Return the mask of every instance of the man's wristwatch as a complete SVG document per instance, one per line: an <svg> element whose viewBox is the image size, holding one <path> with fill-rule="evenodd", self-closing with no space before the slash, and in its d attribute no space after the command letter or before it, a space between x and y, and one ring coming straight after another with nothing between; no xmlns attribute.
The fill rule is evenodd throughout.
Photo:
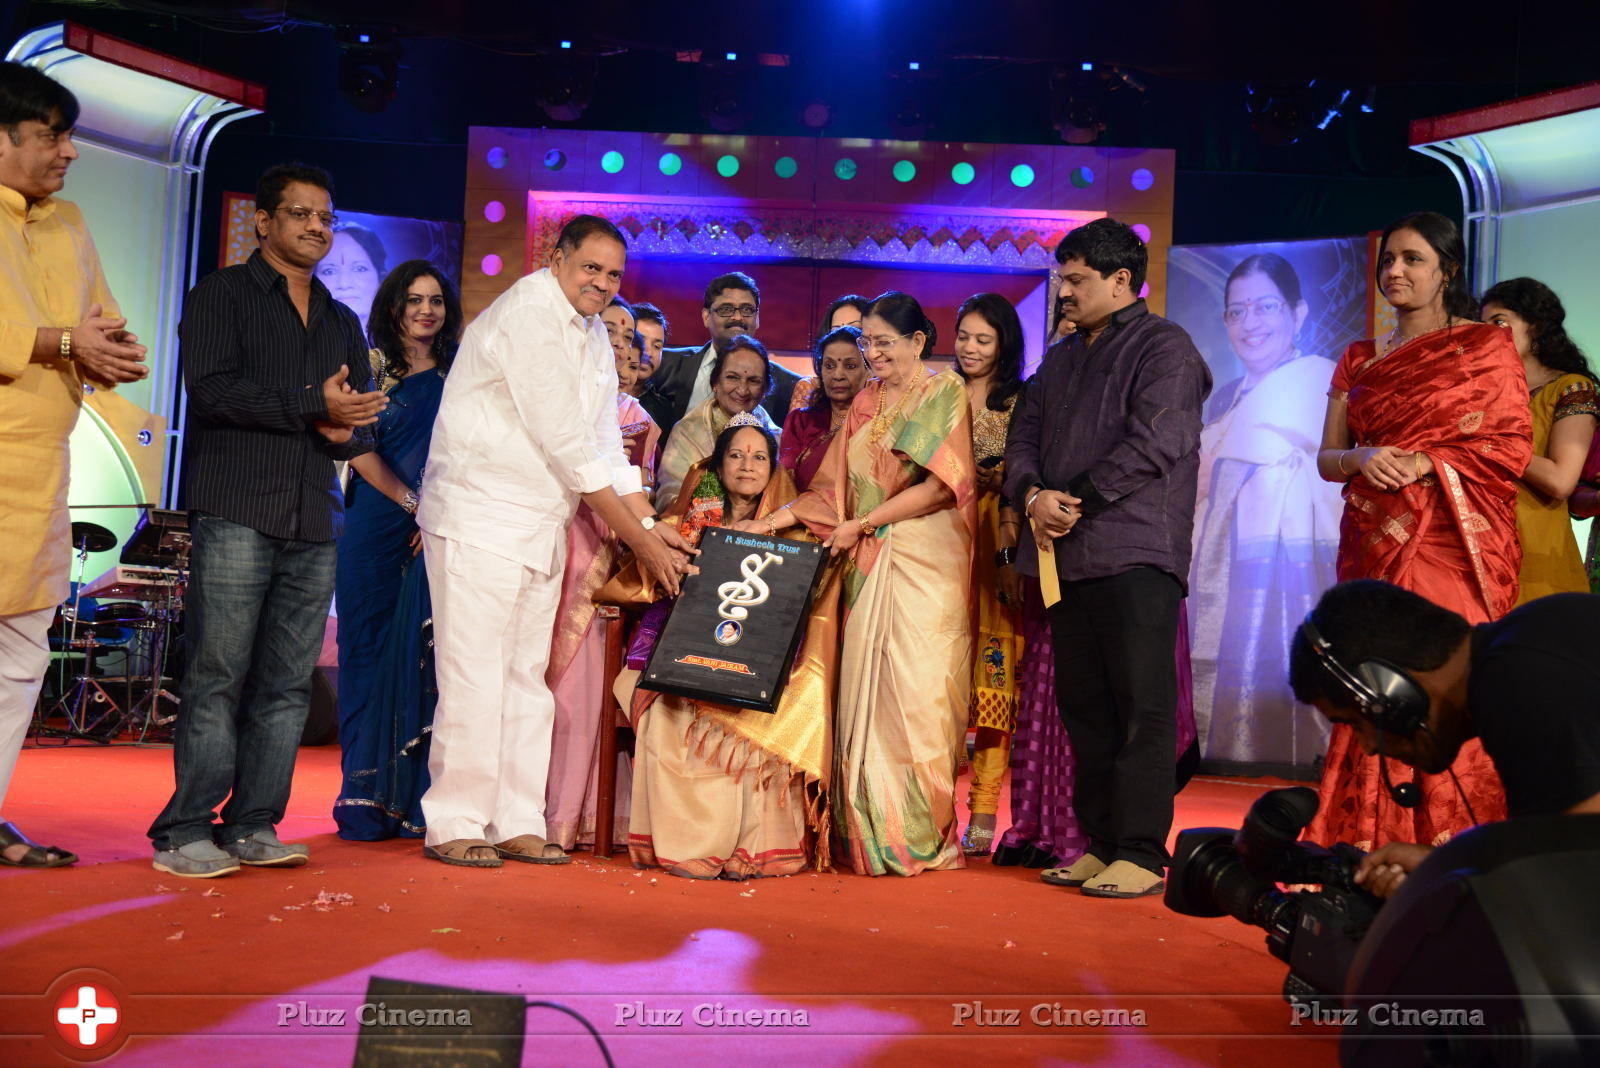
<svg viewBox="0 0 1600 1068"><path fill-rule="evenodd" d="M401 508L409 514L415 514L419 505L419 499L414 492L408 491L404 495L399 503Z"/></svg>
<svg viewBox="0 0 1600 1068"><path fill-rule="evenodd" d="M648 531L652 530L658 524L658 519L654 514L641 518L640 522L644 529Z"/></svg>
<svg viewBox="0 0 1600 1068"><path fill-rule="evenodd" d="M72 339L72 327L61 328L59 347L59 357L64 360L72 360L74 357Z"/></svg>

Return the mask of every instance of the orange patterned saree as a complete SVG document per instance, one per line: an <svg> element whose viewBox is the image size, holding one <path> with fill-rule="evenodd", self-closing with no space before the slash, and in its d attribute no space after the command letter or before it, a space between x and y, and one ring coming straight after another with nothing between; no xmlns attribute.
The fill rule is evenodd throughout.
<svg viewBox="0 0 1600 1068"><path fill-rule="evenodd" d="M1333 376L1331 396L1347 395L1349 427L1356 447L1391 446L1428 455L1434 473L1397 491L1381 491L1359 476L1347 483L1337 566L1338 580L1380 579L1416 592L1478 624L1499 617L1516 603L1521 552L1514 513L1518 482L1533 453L1525 374L1508 334L1496 326L1470 323L1420 336L1381 356L1371 339L1350 345ZM1393 840L1436 845L1472 824L1462 793L1479 822L1506 818L1503 789L1492 764L1476 739L1464 745L1453 766L1460 792L1449 775L1426 775L1391 760L1389 772L1395 782L1416 780L1425 800L1413 810L1397 807L1382 784L1378 757L1365 757L1348 726L1337 725L1331 736L1321 787L1321 806L1306 835L1325 844L1346 840L1367 851Z"/></svg>

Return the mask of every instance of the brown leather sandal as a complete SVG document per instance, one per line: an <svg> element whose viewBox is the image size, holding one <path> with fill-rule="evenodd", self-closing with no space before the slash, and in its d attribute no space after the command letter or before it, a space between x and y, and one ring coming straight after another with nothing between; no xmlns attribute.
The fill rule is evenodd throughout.
<svg viewBox="0 0 1600 1068"><path fill-rule="evenodd" d="M473 848L496 848L482 838L453 840L434 846L423 846L422 853L425 858L435 860L449 865L487 868L500 868L503 864L501 857L468 857L468 851Z"/></svg>
<svg viewBox="0 0 1600 1068"><path fill-rule="evenodd" d="M524 834L493 845L502 858L535 864L554 865L566 864L572 862L572 857L557 846L536 835ZM558 850L555 855L546 854L546 850L552 848Z"/></svg>
<svg viewBox="0 0 1600 1068"><path fill-rule="evenodd" d="M76 863L79 858L75 854L56 846L44 846L33 841L9 821L0 821L0 851L22 844L27 847L21 859L11 860L0 853L0 865L27 868L58 868Z"/></svg>

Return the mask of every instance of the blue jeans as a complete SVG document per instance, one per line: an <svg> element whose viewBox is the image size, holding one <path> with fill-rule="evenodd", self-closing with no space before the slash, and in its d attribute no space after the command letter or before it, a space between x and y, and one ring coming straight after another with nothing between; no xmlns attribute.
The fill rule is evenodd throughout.
<svg viewBox="0 0 1600 1068"><path fill-rule="evenodd" d="M296 754L309 706L311 678L319 654L333 589L337 543L275 539L212 514L190 513L192 545L185 625L187 661L175 743L175 793L148 832L158 850L175 849L199 840L233 841L275 826L284 817ZM220 825L216 824L216 808L224 803Z"/></svg>

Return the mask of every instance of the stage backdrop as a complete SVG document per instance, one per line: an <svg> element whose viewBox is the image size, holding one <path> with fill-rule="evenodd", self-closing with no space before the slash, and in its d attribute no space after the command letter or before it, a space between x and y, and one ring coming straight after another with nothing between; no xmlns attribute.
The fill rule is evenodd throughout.
<svg viewBox="0 0 1600 1068"><path fill-rule="evenodd" d="M350 211L335 205L339 220L332 248L317 269L317 275L334 297L355 311L365 331L373 297L387 271L410 259L428 259L459 288L463 225L458 223ZM221 266L243 263L257 246L254 230L254 195L230 192L224 194Z"/></svg>
<svg viewBox="0 0 1600 1068"><path fill-rule="evenodd" d="M703 287L712 277L735 268L753 273L763 291L760 336L780 359L805 371L819 315L831 298L849 291L871 296L890 288L904 289L921 299L940 333L935 355L951 354L955 309L967 295L991 289L1019 304L1030 354L1044 351L1046 280L1054 248L1066 231L1108 213L1133 225L1151 248L1149 299L1158 311L1164 306L1175 166L1172 150L1050 145L1013 145L475 127L469 131L463 297L469 319L528 271L545 265L562 223L581 211L607 216L624 231L630 244L624 296L659 304L672 320L672 344L700 345L707 335L700 319Z"/></svg>
<svg viewBox="0 0 1600 1068"><path fill-rule="evenodd" d="M1287 684L1287 648L1292 631L1334 579L1341 500L1337 486L1319 478L1315 466L1330 379L1338 357L1349 343L1369 333L1368 239L1362 237L1275 244L1174 247L1169 256L1168 314L1190 332L1212 370L1215 385L1206 409L1189 603L1196 716L1203 758L1218 771L1307 771L1326 747L1327 725L1312 708L1295 704Z"/></svg>

